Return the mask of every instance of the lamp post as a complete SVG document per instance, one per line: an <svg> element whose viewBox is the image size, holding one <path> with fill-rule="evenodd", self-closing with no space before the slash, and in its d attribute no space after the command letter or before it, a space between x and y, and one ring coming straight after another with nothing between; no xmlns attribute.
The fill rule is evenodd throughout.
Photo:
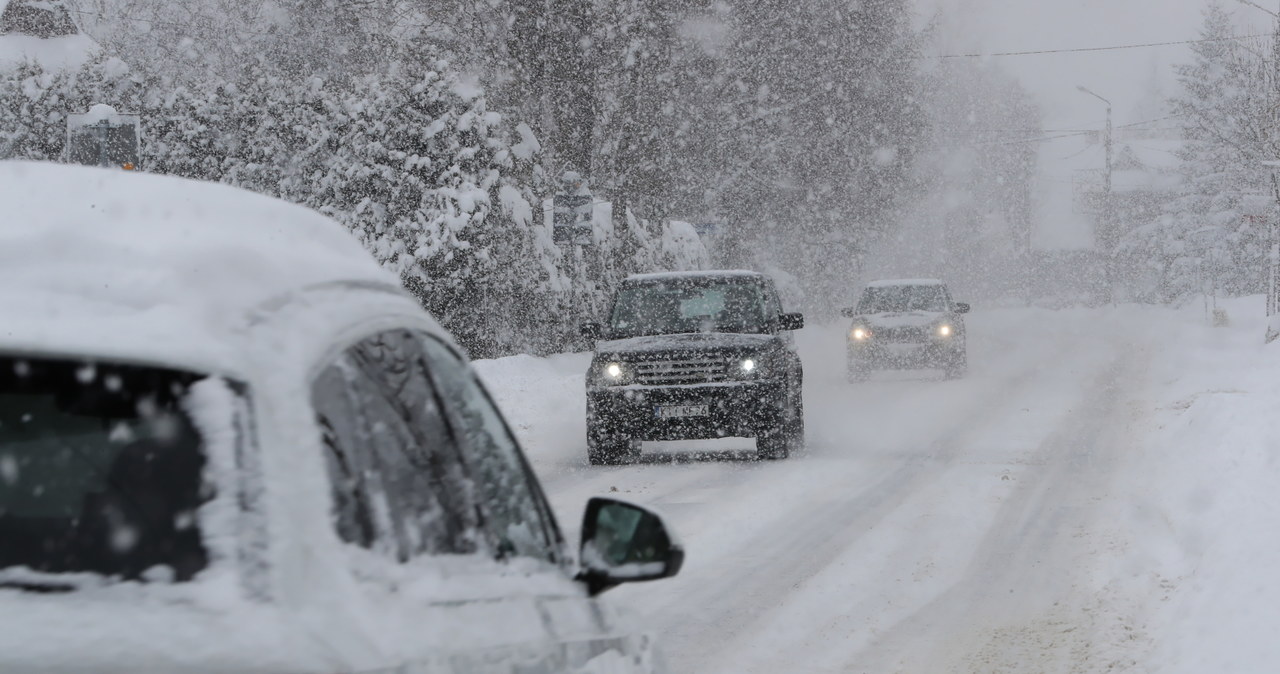
<svg viewBox="0 0 1280 674"><path fill-rule="evenodd" d="M1104 133L1105 165L1102 221L1098 238L1104 253L1106 270L1105 290L1108 302L1112 301L1114 277L1112 268L1117 236L1116 228L1114 220L1112 192L1113 145L1112 138L1112 105L1109 100L1079 84L1077 90L1101 100L1106 106L1106 120Z"/></svg>

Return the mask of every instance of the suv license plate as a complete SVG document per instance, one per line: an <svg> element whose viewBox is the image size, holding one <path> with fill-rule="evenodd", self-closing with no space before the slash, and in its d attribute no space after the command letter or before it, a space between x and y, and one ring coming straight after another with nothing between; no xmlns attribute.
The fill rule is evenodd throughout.
<svg viewBox="0 0 1280 674"><path fill-rule="evenodd" d="M709 415L709 406L706 404L698 405L679 405L659 406L655 409L657 418L676 418L703 417Z"/></svg>

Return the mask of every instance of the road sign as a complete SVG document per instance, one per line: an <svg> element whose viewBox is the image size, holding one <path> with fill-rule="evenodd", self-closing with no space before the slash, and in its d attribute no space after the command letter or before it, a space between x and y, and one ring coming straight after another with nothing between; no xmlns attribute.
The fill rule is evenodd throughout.
<svg viewBox="0 0 1280 674"><path fill-rule="evenodd" d="M553 241L558 244L589 245L593 243L593 229L592 225L593 207L593 198L582 179L578 178L577 174L572 174L573 181L565 180L566 185L574 188L573 192L564 191L553 196Z"/></svg>
<svg viewBox="0 0 1280 674"><path fill-rule="evenodd" d="M138 115L117 113L110 105L94 105L86 114L68 114L67 129L66 160L71 163L95 166L121 168L132 170L139 165L140 141L140 119Z"/></svg>

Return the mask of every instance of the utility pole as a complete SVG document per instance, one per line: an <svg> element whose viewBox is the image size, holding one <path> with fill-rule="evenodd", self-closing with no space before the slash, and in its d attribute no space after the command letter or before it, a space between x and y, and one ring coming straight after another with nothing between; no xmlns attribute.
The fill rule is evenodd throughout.
<svg viewBox="0 0 1280 674"><path fill-rule="evenodd" d="M1112 181L1113 163L1112 105L1109 100L1079 84L1077 89L1102 101L1106 106L1106 118L1104 135L1105 157L1105 168L1103 198L1103 213L1099 241L1102 245L1105 258L1106 273L1105 290L1108 302L1114 302L1114 256L1118 241L1118 230L1114 219L1113 198L1113 185Z"/></svg>
<svg viewBox="0 0 1280 674"><path fill-rule="evenodd" d="M1268 9L1249 0L1237 0L1242 4L1244 4L1253 7L1273 16L1273 17L1280 18L1280 14L1279 14Z"/></svg>

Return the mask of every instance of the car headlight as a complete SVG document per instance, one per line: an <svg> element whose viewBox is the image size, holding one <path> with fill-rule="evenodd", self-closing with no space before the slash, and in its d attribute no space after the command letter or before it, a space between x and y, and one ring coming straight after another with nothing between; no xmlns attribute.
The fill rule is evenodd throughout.
<svg viewBox="0 0 1280 674"><path fill-rule="evenodd" d="M750 355L736 360L731 363L731 376L738 379L754 379L764 375L765 369L763 359L756 355Z"/></svg>
<svg viewBox="0 0 1280 674"><path fill-rule="evenodd" d="M953 335L954 330L952 326L948 324L942 324L937 327L937 334L942 337L949 337Z"/></svg>
<svg viewBox="0 0 1280 674"><path fill-rule="evenodd" d="M850 333L850 338L855 341L867 341L872 335L871 331L865 327L854 327Z"/></svg>
<svg viewBox="0 0 1280 674"><path fill-rule="evenodd" d="M617 361L610 361L598 365L595 370L597 383L601 385L622 385L632 383L633 375L633 370L625 363Z"/></svg>

